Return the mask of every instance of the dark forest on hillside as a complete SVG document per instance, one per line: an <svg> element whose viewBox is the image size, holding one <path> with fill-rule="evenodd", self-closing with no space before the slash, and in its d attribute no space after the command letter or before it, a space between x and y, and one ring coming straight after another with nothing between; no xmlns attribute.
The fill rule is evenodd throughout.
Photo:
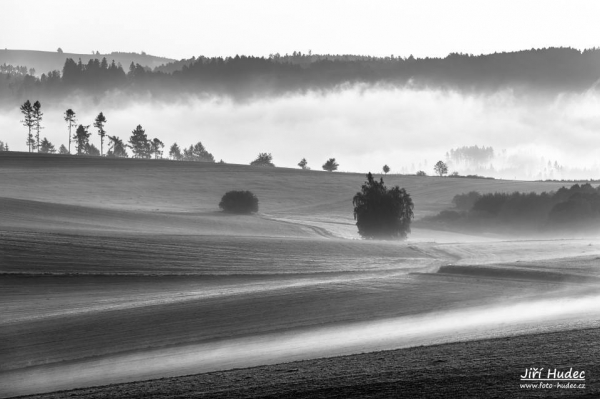
<svg viewBox="0 0 600 399"><path fill-rule="evenodd" d="M562 230L572 230L583 231L591 229L595 232L600 218L600 185L596 188L587 183L582 185L576 184L569 188L563 187L555 192L529 193L491 193L482 195L477 192L473 192L456 195L453 200L456 208L452 210L445 210L435 216L427 218L428 221L445 225L450 229L460 229L484 231L513 232L552 232Z"/></svg>
<svg viewBox="0 0 600 399"><path fill-rule="evenodd" d="M329 90L344 84L378 84L402 87L453 89L468 92L493 91L505 88L515 89L517 93L531 90L539 92L579 92L594 87L600 78L600 48L581 51L570 48L549 48L545 49L483 55L451 54L444 58L416 58L320 55L295 53L283 56L277 54L267 57L238 56L225 58L217 57L212 58L200 57L168 64L152 69L133 63L125 68L106 58L89 60L86 64L69 58L61 71L49 71L38 77L32 75L26 66L1 65L0 70L0 101L11 104L33 96L43 99L62 98L77 91L97 97L115 89L167 98L183 94L217 94L240 98L267 95L275 95L308 90Z"/></svg>

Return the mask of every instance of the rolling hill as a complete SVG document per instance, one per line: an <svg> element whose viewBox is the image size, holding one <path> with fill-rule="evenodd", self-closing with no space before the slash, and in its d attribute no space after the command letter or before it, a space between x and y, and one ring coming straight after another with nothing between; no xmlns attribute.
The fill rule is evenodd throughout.
<svg viewBox="0 0 600 399"><path fill-rule="evenodd" d="M407 242L359 240L353 220L351 199L365 179L365 175L239 165L52 155L5 152L0 153L0 303L4 311L0 323L0 397L5 397L206 372L394 348L596 326L598 322L596 258L600 255L599 240L517 240L513 238L479 237L414 228ZM562 186L558 183L445 178L389 175L384 182L404 186L413 197L418 218L446 208L455 194L470 191L546 191ZM252 190L260 199L260 212L254 216L226 215L218 211L218 200L227 190Z"/></svg>
<svg viewBox="0 0 600 399"><path fill-rule="evenodd" d="M86 63L91 59L101 59L105 56L109 64L112 60L122 65L126 70L132 62L148 67L153 68L176 60L144 54L115 52L108 54L90 54L64 53L43 51L27 50L18 50L0 49L0 64L7 64L15 66L25 66L28 68L34 68L37 76L55 70L61 71L67 58L77 60L81 58L82 62Z"/></svg>

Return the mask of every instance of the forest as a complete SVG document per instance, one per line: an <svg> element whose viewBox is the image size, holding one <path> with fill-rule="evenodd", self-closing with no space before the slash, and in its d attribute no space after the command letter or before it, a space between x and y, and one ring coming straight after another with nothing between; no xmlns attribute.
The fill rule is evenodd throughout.
<svg viewBox="0 0 600 399"><path fill-rule="evenodd" d="M594 87L600 78L600 48L581 51L571 48L547 48L480 55L453 53L444 58L384 57L341 55L317 55L295 52L291 55L272 54L268 57L241 56L227 57L196 57L166 64L153 69L133 63L126 67L107 59L91 59L86 63L68 58L61 71L47 71L38 76L26 66L0 65L0 103L11 104L32 96L45 100L65 97L76 92L98 97L117 89L133 95L143 93L167 99L184 94L216 94L240 98L267 95L274 95L311 90L329 90L344 84L377 84L416 87L435 87L469 92L492 91L507 88L523 93L533 90L544 92L579 92Z"/></svg>
<svg viewBox="0 0 600 399"><path fill-rule="evenodd" d="M507 232L554 232L558 230L595 230L600 219L600 186L595 188L589 183L573 185L569 188L563 187L554 192L530 193L523 193L519 192L507 193L498 192L483 194L474 191L457 195L452 199L456 209L445 210L432 217L428 217L427 221L444 225L450 229Z"/></svg>

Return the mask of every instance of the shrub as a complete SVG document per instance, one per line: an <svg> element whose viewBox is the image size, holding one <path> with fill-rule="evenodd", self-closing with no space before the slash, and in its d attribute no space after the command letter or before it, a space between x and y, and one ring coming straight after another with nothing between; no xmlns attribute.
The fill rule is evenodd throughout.
<svg viewBox="0 0 600 399"><path fill-rule="evenodd" d="M367 176L367 182L362 186L361 191L356 194L353 199L354 211L354 215L360 235L365 238L390 238L405 239L410 231L410 224L413 217L413 203L411 198L404 188L396 186L388 190L384 183L382 177L378 183L373 177L370 172Z"/></svg>
<svg viewBox="0 0 600 399"><path fill-rule="evenodd" d="M255 160L250 163L250 165L254 166L269 167L273 167L275 166L272 161L272 155L269 153L259 153L259 154Z"/></svg>
<svg viewBox="0 0 600 399"><path fill-rule="evenodd" d="M222 198L219 207L226 212L240 214L250 214L258 211L258 199L251 191L228 191Z"/></svg>
<svg viewBox="0 0 600 399"><path fill-rule="evenodd" d="M426 172L425 172L421 170L420 170L416 172L416 176L427 176Z"/></svg>
<svg viewBox="0 0 600 399"><path fill-rule="evenodd" d="M322 165L322 169L327 171L332 172L338 169L339 165L336 161L335 158L331 158L327 160L325 164Z"/></svg>

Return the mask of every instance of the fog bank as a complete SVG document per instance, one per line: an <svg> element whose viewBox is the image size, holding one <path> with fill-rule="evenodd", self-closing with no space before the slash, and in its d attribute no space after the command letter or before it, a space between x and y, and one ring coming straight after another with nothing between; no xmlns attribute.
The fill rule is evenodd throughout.
<svg viewBox="0 0 600 399"><path fill-rule="evenodd" d="M433 165L439 160L444 160L449 150L463 146L493 146L496 156L490 167L480 173L490 176L523 179L554 178L600 178L600 135L600 93L594 89L581 94L560 95L550 98L517 96L510 90L487 94L468 94L439 90L424 90L356 85L325 93L309 93L257 99L241 103L222 97L180 99L176 104L144 99L134 103L121 101L118 93L95 102L76 100L59 104L43 104L45 129L40 133L58 147L67 143L67 128L61 114L69 107L76 111L79 123L90 125L101 110L107 118L106 129L110 135L117 135L126 141L135 127L140 123L150 138L158 137L165 145L165 156L173 141L184 147L200 140L216 159L231 163L248 164L260 152L271 152L276 166L295 167L302 158L307 158L309 168L320 170L323 163L330 157L336 158L342 171L364 172L381 170L384 164L390 165L392 173L413 173L420 169L433 175ZM7 142L11 150L26 151L25 141L27 129L19 124L20 117L17 103L13 110L0 114L0 140ZM544 171L548 161L563 166L561 173ZM100 139L92 126L91 142L100 148ZM474 171L450 168L450 172L469 173Z"/></svg>

